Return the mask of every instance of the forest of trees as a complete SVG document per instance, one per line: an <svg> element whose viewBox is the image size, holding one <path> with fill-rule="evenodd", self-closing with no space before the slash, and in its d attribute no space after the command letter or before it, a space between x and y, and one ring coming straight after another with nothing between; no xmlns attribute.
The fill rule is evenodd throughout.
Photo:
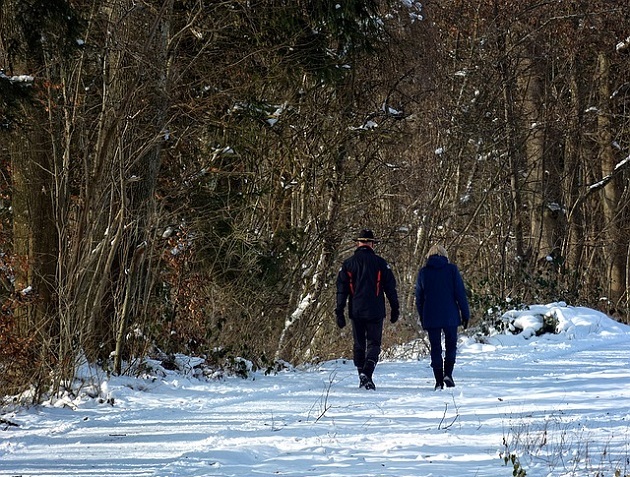
<svg viewBox="0 0 630 477"><path fill-rule="evenodd" d="M415 276L431 243L442 242L462 271L476 324L519 305L557 301L597 308L624 322L630 322L630 10L622 0L426 0L127 0L0 0L0 395L31 387L58 390L85 360L120 374L147 355L185 353L205 356L210 364L243 357L264 368L281 361L305 363L347 355L351 341L334 327L335 277L341 261L353 250L352 236L361 228L371 227L382 240L376 251L394 266L402 307L399 325L386 327L385 347L418 337L413 296Z"/></svg>

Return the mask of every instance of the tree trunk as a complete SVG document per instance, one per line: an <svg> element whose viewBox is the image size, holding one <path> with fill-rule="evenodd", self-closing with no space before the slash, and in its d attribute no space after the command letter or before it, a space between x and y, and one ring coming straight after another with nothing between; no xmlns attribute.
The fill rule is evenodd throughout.
<svg viewBox="0 0 630 477"><path fill-rule="evenodd" d="M37 111L25 111L23 124L29 124L28 131L13 132L9 149L13 178L13 199L12 203L14 220L13 225L14 249L19 265L15 270L15 290L25 298L26 307L19 307L16 311L25 332L33 332L36 328L51 337L56 337L59 331L55 319L56 275L58 254L57 231L53 207L50 144L41 132L46 124L37 120Z"/></svg>
<svg viewBox="0 0 630 477"><path fill-rule="evenodd" d="M528 247L532 252L532 258L536 259L550 252L550 246L548 242L544 225L545 208L544 187L545 178L544 173L544 128L542 121L543 82L538 71L538 66L530 56L521 59L518 75L518 81L523 97L523 122L522 127L525 134L525 150L527 177L526 182L526 200L530 223L530 236Z"/></svg>
<svg viewBox="0 0 630 477"><path fill-rule="evenodd" d="M19 95L14 113L17 118L10 126L8 153L11 162L14 252L17 258L15 270L15 288L26 306L18 306L16 312L22 331L26 333L41 332L45 339L57 340L58 330L56 319L56 278L58 251L58 233L53 205L54 181L53 175L55 155L54 134L49 119L53 105L47 102L45 68L41 43L29 43L16 18L19 1L11 0L0 3L0 45L3 49L0 58L4 58L9 68L6 72L6 76L31 75L35 78L32 86L11 85L12 89L29 88L28 93Z"/></svg>
<svg viewBox="0 0 630 477"><path fill-rule="evenodd" d="M605 254L608 265L608 297L614 308L618 306L618 302L624 297L625 289L627 242L624 242L622 213L623 205L620 201L622 196L623 186L615 177L603 188L603 205L605 229L610 240L609 245L605 250ZM602 176L606 177L613 173L617 164L613 148L612 127L610 105L611 92L610 87L610 60L605 52L600 52L598 58L598 64L600 111L598 117L598 137Z"/></svg>
<svg viewBox="0 0 630 477"><path fill-rule="evenodd" d="M577 58L573 57L569 81L569 89L571 93L571 105L568 126L564 139L565 149L565 163L566 177L563 188L565 198L564 202L568 210L567 225L562 255L566 258L565 271L567 275L567 287L574 297L579 296L579 290L582 276L585 240L585 227L582 201L580 199L580 185L584 183L582 175L582 121L583 101L578 79L579 65Z"/></svg>

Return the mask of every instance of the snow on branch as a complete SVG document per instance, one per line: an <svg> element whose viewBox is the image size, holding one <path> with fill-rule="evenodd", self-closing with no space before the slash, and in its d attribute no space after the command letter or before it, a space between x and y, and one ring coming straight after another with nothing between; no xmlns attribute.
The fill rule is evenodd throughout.
<svg viewBox="0 0 630 477"><path fill-rule="evenodd" d="M604 177L599 181L589 186L588 189L591 191L595 191L600 189L604 187L613 179L615 175L623 169L630 161L630 155L615 165L613 172Z"/></svg>
<svg viewBox="0 0 630 477"><path fill-rule="evenodd" d="M12 84L18 84L24 86L32 86L34 81L34 77L29 75L25 75L7 76L4 71L0 71L0 80L5 80Z"/></svg>
<svg viewBox="0 0 630 477"><path fill-rule="evenodd" d="M424 20L422 9L422 4L415 0L401 0L403 5L408 8L409 12L409 17L411 18L412 22L417 20L421 21Z"/></svg>
<svg viewBox="0 0 630 477"><path fill-rule="evenodd" d="M617 43L616 48L617 53L626 53L630 52L630 36L626 38L627 39L620 41L622 42Z"/></svg>

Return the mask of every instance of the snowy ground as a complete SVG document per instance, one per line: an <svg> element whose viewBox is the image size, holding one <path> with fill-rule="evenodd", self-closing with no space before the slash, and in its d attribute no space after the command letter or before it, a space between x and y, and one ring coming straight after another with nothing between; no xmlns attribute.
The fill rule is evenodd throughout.
<svg viewBox="0 0 630 477"><path fill-rule="evenodd" d="M255 375L253 379L230 378L220 381L206 382L171 373L160 379L113 378L101 386L102 395L113 401L113 405L85 396L0 415L0 476L153 476L172 477L211 476L444 477L463 476L495 477L516 475L539 476L586 476L613 477L630 475L630 329L590 309L548 305L515 315L517 322L525 323L525 332L518 336L496 335L482 344L470 338L462 340L455 374L456 388L434 392L428 357L379 363L375 377L376 393L359 389L355 370L349 361L337 360L306 370L290 370L273 376ZM555 314L561 334L527 338L536 327L537 314Z"/></svg>

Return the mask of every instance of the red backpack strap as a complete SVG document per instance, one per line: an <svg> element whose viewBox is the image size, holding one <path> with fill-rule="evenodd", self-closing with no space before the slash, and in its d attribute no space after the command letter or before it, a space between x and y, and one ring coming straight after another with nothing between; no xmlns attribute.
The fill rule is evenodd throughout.
<svg viewBox="0 0 630 477"><path fill-rule="evenodd" d="M353 276L351 272L350 271L346 271L349 281L349 285L350 293L353 297L354 294L354 289Z"/></svg>

